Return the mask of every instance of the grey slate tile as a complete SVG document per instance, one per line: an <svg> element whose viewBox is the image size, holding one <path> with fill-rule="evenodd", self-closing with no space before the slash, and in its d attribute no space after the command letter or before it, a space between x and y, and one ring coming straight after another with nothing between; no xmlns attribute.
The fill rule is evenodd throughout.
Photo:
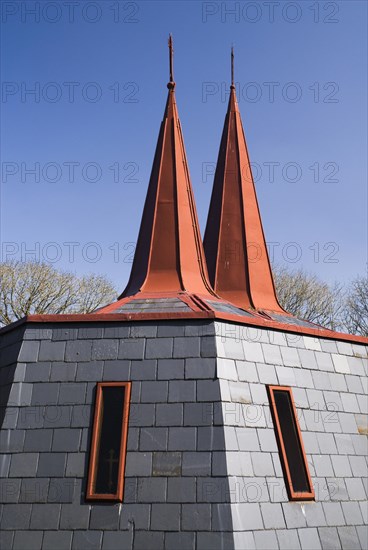
<svg viewBox="0 0 368 550"><path fill-rule="evenodd" d="M72 415L72 406L70 405L65 406L59 405L47 405L44 409L43 413L44 417L43 421L44 428L62 428L69 427L71 423Z"/></svg>
<svg viewBox="0 0 368 550"><path fill-rule="evenodd" d="M352 550L359 549L361 548L358 536L355 527L351 526L345 527L338 527L338 531L342 546L343 549L347 549Z"/></svg>
<svg viewBox="0 0 368 550"><path fill-rule="evenodd" d="M60 388L58 400L59 403L64 405L67 404L81 404L85 402L86 388L86 383L80 382L78 383L70 382L68 383L61 383Z"/></svg>
<svg viewBox="0 0 368 550"><path fill-rule="evenodd" d="M0 430L0 452L3 453L15 452L22 451L24 442L25 434L25 430L21 429L15 430Z"/></svg>
<svg viewBox="0 0 368 550"><path fill-rule="evenodd" d="M359 525L364 523L361 513L360 507L358 502L342 502L341 504L346 522L347 525Z"/></svg>
<svg viewBox="0 0 368 550"><path fill-rule="evenodd" d="M106 531L104 534L103 541L102 550L115 550L119 548L131 548L133 541L133 531L129 531L111 532ZM138 540L139 542L139 536L141 532L137 532ZM136 547L139 548L139 546Z"/></svg>
<svg viewBox="0 0 368 550"><path fill-rule="evenodd" d="M307 524L308 527L322 527L326 525L326 522L323 510L322 503L312 501L305 503L305 512Z"/></svg>
<svg viewBox="0 0 368 550"><path fill-rule="evenodd" d="M202 403L184 403L184 426L210 426L214 423L213 414L213 403L204 402Z"/></svg>
<svg viewBox="0 0 368 550"><path fill-rule="evenodd" d="M336 527L322 527L318 529L318 531L322 547L325 550L340 550L341 546L338 534Z"/></svg>
<svg viewBox="0 0 368 550"><path fill-rule="evenodd" d="M27 547L27 550L41 550L42 544L43 535L43 531L16 531L13 544L13 550L23 550Z"/></svg>
<svg viewBox="0 0 368 550"><path fill-rule="evenodd" d="M2 530L23 530L28 529L30 520L31 510L31 504L5 504L2 515Z"/></svg>
<svg viewBox="0 0 368 550"><path fill-rule="evenodd" d="M234 536L232 533L224 532L199 532L197 535L197 550L209 550L207 549L216 550L221 550L225 548L228 550L232 550L234 547Z"/></svg>
<svg viewBox="0 0 368 550"><path fill-rule="evenodd" d="M5 477L5 478L0 479L0 502L4 504L11 503L16 503L19 501L20 495L21 479L10 479Z"/></svg>
<svg viewBox="0 0 368 550"><path fill-rule="evenodd" d="M142 380L146 381L151 380L155 380L156 376L157 365L157 361L154 359L149 359L151 360L133 361L131 363L131 380Z"/></svg>
<svg viewBox="0 0 368 550"><path fill-rule="evenodd" d="M39 460L37 474L38 477L63 477L65 472L66 460L66 453L41 453Z"/></svg>
<svg viewBox="0 0 368 550"><path fill-rule="evenodd" d="M76 381L101 381L103 372L103 361L90 361L83 363L78 363L77 368L76 377Z"/></svg>
<svg viewBox="0 0 368 550"><path fill-rule="evenodd" d="M357 526L356 529L357 533L361 546L361 548L367 548L368 546L368 533L367 526L365 525L363 526Z"/></svg>
<svg viewBox="0 0 368 550"><path fill-rule="evenodd" d="M353 501L360 500L365 500L366 496L363 484L361 479L359 478L346 478L345 481L346 486L349 497L349 499Z"/></svg>
<svg viewBox="0 0 368 550"><path fill-rule="evenodd" d="M92 341L86 340L77 340L75 341L68 341L66 345L65 356L65 362L83 362L91 360L92 346Z"/></svg>
<svg viewBox="0 0 368 550"><path fill-rule="evenodd" d="M90 405L76 405L73 407L72 416L71 427L89 427L91 423L91 419L93 415L93 411Z"/></svg>
<svg viewBox="0 0 368 550"><path fill-rule="evenodd" d="M95 505L92 507L89 528L93 530L96 529L107 530L114 530L118 529L119 522L120 518L119 513L119 506L114 503L110 503L103 505Z"/></svg>
<svg viewBox="0 0 368 550"><path fill-rule="evenodd" d="M168 385L168 381L143 381L141 387L141 403L163 403L167 402Z"/></svg>
<svg viewBox="0 0 368 550"><path fill-rule="evenodd" d="M152 402L152 404L138 404L140 405L132 404L130 407L129 423L130 427L133 426L143 426L145 427L154 425L155 415L155 406Z"/></svg>
<svg viewBox="0 0 368 550"><path fill-rule="evenodd" d="M196 449L196 428L192 427L170 427L169 430L168 451L173 451L190 451Z"/></svg>
<svg viewBox="0 0 368 550"><path fill-rule="evenodd" d="M311 549L316 550L320 550L322 549L319 538L317 528L306 528L304 529L298 529L298 533L301 546L302 550L304 549L309 550Z"/></svg>
<svg viewBox="0 0 368 550"><path fill-rule="evenodd" d="M68 453L67 457L66 474L67 477L83 477L85 472L86 457L84 453Z"/></svg>
<svg viewBox="0 0 368 550"><path fill-rule="evenodd" d="M168 487L167 502L187 503L192 502L196 502L196 480L193 476L193 478L183 477L185 478L168 478Z"/></svg>
<svg viewBox="0 0 368 550"><path fill-rule="evenodd" d="M175 404L159 403L156 406L156 426L179 426L183 425L183 405L179 403Z"/></svg>
<svg viewBox="0 0 368 550"><path fill-rule="evenodd" d="M323 507L326 519L327 525L330 526L334 526L345 525L345 521L342 510L340 502L324 502Z"/></svg>
<svg viewBox="0 0 368 550"><path fill-rule="evenodd" d="M76 489L76 480L69 478L51 478L50 481L48 495L48 503L72 503L73 499ZM77 498L80 498L79 494Z"/></svg>
<svg viewBox="0 0 368 550"><path fill-rule="evenodd" d="M89 506L83 506L72 504L62 504L62 508L60 522L60 528L68 530L87 529L88 527L90 513Z"/></svg>
<svg viewBox="0 0 368 550"><path fill-rule="evenodd" d="M104 329L103 327L91 326L85 326L83 327L79 327L78 330L78 339L84 340L93 339L103 338L104 334Z"/></svg>
<svg viewBox="0 0 368 550"><path fill-rule="evenodd" d="M167 482L166 478L162 477L158 477L154 478L140 478L138 482L138 502L145 502L149 503L154 502L164 502L166 499L166 492Z"/></svg>
<svg viewBox="0 0 368 550"><path fill-rule="evenodd" d="M54 434L52 448L53 452L76 452L79 450L79 446L81 438L81 429L75 429L59 428L54 430Z"/></svg>
<svg viewBox="0 0 368 550"><path fill-rule="evenodd" d="M174 337L173 357L181 358L200 357L200 338L196 337Z"/></svg>
<svg viewBox="0 0 368 550"><path fill-rule="evenodd" d="M182 529L185 531L209 531L211 526L211 505L207 503L201 504L182 504Z"/></svg>
<svg viewBox="0 0 368 550"><path fill-rule="evenodd" d="M177 381L169 381L168 402L191 402L195 401L196 391L196 382L193 380Z"/></svg>
<svg viewBox="0 0 368 550"><path fill-rule="evenodd" d="M265 530L263 531L255 531L254 534L255 546L257 550L277 550L279 547L275 531L271 530Z"/></svg>
<svg viewBox="0 0 368 550"><path fill-rule="evenodd" d="M74 381L76 373L77 363L68 363L64 362L53 362L52 364L50 376L50 381L58 381L65 382Z"/></svg>
<svg viewBox="0 0 368 550"><path fill-rule="evenodd" d="M31 516L30 527L33 530L57 530L58 528L61 506L60 504L33 504Z"/></svg>
<svg viewBox="0 0 368 550"><path fill-rule="evenodd" d="M49 483L49 479L29 478L23 478L21 484L21 489L19 502L24 503L39 503L46 502L47 498Z"/></svg>
<svg viewBox="0 0 368 550"><path fill-rule="evenodd" d="M216 360L213 358L209 358L193 359L189 358L185 360L185 375L186 379L214 379L216 372Z"/></svg>
<svg viewBox="0 0 368 550"><path fill-rule="evenodd" d="M63 361L64 359L66 343L61 341L41 341L39 353L39 358L38 356L39 361Z"/></svg>
<svg viewBox="0 0 368 550"><path fill-rule="evenodd" d="M160 428L156 427L154 428L141 428L139 449L142 451L165 451L167 447L168 433L168 428Z"/></svg>
<svg viewBox="0 0 368 550"><path fill-rule="evenodd" d="M180 452L154 452L153 455L152 476L181 476L182 455Z"/></svg>
<svg viewBox="0 0 368 550"><path fill-rule="evenodd" d="M180 523L180 504L152 504L151 517L151 530L156 531L178 531Z"/></svg>
<svg viewBox="0 0 368 550"><path fill-rule="evenodd" d="M159 359L158 362L157 376L158 380L163 380L184 379L184 359Z"/></svg>
<svg viewBox="0 0 368 550"><path fill-rule="evenodd" d="M109 340L94 340L92 347L92 360L112 360L116 359L118 354L119 340L107 339Z"/></svg>
<svg viewBox="0 0 368 550"><path fill-rule="evenodd" d="M254 474L256 476L274 476L275 474L271 453L263 452L253 452L250 454L252 462Z"/></svg>
<svg viewBox="0 0 368 550"><path fill-rule="evenodd" d="M36 474L38 463L38 453L22 453L20 454L13 454L12 456L10 468L9 477L34 477Z"/></svg>
<svg viewBox="0 0 368 550"><path fill-rule="evenodd" d="M85 530L87 531L76 531L73 536L72 550L100 550L102 542L103 531Z"/></svg>
<svg viewBox="0 0 368 550"><path fill-rule="evenodd" d="M173 355L173 338L161 338L153 339L149 338L146 342L145 358L150 359L171 358Z"/></svg>
<svg viewBox="0 0 368 550"><path fill-rule="evenodd" d="M276 532L279 543L280 549L285 550L297 550L301 549L298 535L297 530L293 529L288 529L286 530L277 530Z"/></svg>
<svg viewBox="0 0 368 550"><path fill-rule="evenodd" d="M22 342L20 351L18 357L18 362L36 362L38 358L40 343L39 341L26 341L26 340Z"/></svg>
<svg viewBox="0 0 368 550"><path fill-rule="evenodd" d="M56 404L57 402L59 390L59 383L39 383L33 384L32 401L32 405L41 405Z"/></svg>
<svg viewBox="0 0 368 550"><path fill-rule="evenodd" d="M52 340L56 341L63 340L76 340L78 335L78 330L77 328L67 327L63 327L59 328L55 328L53 329Z"/></svg>
<svg viewBox="0 0 368 550"><path fill-rule="evenodd" d="M140 338L136 340L128 340L120 341L119 348L118 359L143 359L144 356L145 340L144 338ZM151 339L147 341L152 341Z"/></svg>
<svg viewBox="0 0 368 550"><path fill-rule="evenodd" d="M128 477L133 477L150 476L152 472L152 453L148 452L127 452L126 461L126 471L125 475Z"/></svg>
<svg viewBox="0 0 368 550"><path fill-rule="evenodd" d="M28 383L22 382L17 383L13 383L11 387L8 399L7 405L14 406L20 406L22 407L30 405L32 403L33 405L32 395L33 389L33 385Z"/></svg>
<svg viewBox="0 0 368 550"><path fill-rule="evenodd" d="M14 532L12 531L0 531L0 547L4 550L11 550L12 548L14 536Z"/></svg>
<svg viewBox="0 0 368 550"><path fill-rule="evenodd" d="M36 363L32 363L28 364L25 372L24 381L29 383L40 382L48 382L50 377L51 367L51 362L38 362Z"/></svg>
<svg viewBox="0 0 368 550"><path fill-rule="evenodd" d="M164 544L164 532L140 531L138 531L135 536L135 545L138 550L153 550L162 549Z"/></svg>
<svg viewBox="0 0 368 550"><path fill-rule="evenodd" d="M261 511L264 525L266 529L277 529L286 527L283 512L280 503L271 503L267 502L260 504Z"/></svg>
<svg viewBox="0 0 368 550"><path fill-rule="evenodd" d="M117 339L123 338L127 338L132 327L130 328L128 324L124 324L121 326L115 326L117 325L109 326L105 326L104 331L104 337L107 338L119 338Z"/></svg>
<svg viewBox="0 0 368 550"><path fill-rule="evenodd" d="M165 534L165 550L195 550L195 533L191 533L187 532L187 533L180 532L176 533L175 532L171 533L169 532Z"/></svg>
<svg viewBox="0 0 368 550"><path fill-rule="evenodd" d="M132 522L134 522L135 530L149 530L150 516L150 504L138 503L140 504L125 504L121 511L120 520L120 529L124 530L131 529L132 525Z"/></svg>
<svg viewBox="0 0 368 550"><path fill-rule="evenodd" d="M347 456L341 455L332 455L331 458L332 463L333 467L336 477L348 477L352 476L352 471L350 465L349 459Z"/></svg>
<svg viewBox="0 0 368 550"><path fill-rule="evenodd" d="M302 505L297 502L289 502L287 503L283 503L282 505L287 528L289 529L305 527L307 525L305 516L303 512Z"/></svg>
<svg viewBox="0 0 368 550"><path fill-rule="evenodd" d="M182 475L185 476L209 476L211 473L211 452L196 452L183 452Z"/></svg>

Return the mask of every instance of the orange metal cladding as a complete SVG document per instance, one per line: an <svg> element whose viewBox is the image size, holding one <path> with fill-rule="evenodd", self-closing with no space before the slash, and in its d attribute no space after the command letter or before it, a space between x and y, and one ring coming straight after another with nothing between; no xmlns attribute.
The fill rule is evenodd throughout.
<svg viewBox="0 0 368 550"><path fill-rule="evenodd" d="M233 76L233 51L232 54L232 82L229 101L218 158L210 206L204 240L204 246L210 280L212 286L217 294L241 308L247 309L266 310L285 313L278 302L272 275L255 189L242 122L237 102Z"/></svg>
<svg viewBox="0 0 368 550"><path fill-rule="evenodd" d="M164 116L161 126L157 145L145 204L130 278L127 286L120 298L146 293L179 292L187 291L213 298L215 295L209 282L206 263L201 238L180 123L176 105L172 66L172 41L170 36L169 42L170 54L170 81L167 86L169 90Z"/></svg>

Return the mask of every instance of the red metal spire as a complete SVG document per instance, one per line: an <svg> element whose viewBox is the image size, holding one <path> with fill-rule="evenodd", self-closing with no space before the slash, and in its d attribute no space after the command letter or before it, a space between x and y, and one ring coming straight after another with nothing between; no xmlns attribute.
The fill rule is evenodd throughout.
<svg viewBox="0 0 368 550"><path fill-rule="evenodd" d="M229 102L220 146L210 206L204 240L204 246L210 280L216 293L241 308L253 308L257 310L284 311L279 304L276 295L256 194L241 118L237 102L234 81L234 53L231 49L231 81Z"/></svg>
<svg viewBox="0 0 368 550"><path fill-rule="evenodd" d="M127 286L120 298L134 295L140 292L149 293L186 292L215 297L209 281L190 178L182 134L175 98L175 83L173 77L173 53L172 36L169 40L170 64L170 79L167 85L169 91L163 120L161 125L143 214L130 278Z"/></svg>

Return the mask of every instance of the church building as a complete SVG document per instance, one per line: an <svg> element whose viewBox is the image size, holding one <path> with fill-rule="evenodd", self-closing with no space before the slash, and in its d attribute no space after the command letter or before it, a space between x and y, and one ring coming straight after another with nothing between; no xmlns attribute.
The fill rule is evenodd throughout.
<svg viewBox="0 0 368 550"><path fill-rule="evenodd" d="M367 338L334 332L285 312L277 300L232 72L229 96L205 234L202 242L175 95L170 38L170 75L167 99L159 134L130 277L126 288L117 301L91 314L55 315L31 315L0 330L0 473L0 550L262 550L350 550L367 548Z"/></svg>

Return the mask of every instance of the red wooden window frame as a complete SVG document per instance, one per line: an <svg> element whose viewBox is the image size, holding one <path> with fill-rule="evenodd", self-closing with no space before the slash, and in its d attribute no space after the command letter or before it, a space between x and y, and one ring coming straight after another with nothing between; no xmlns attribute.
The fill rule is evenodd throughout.
<svg viewBox="0 0 368 550"><path fill-rule="evenodd" d="M90 500L113 501L122 502L123 500L125 467L128 425L130 402L131 386L131 382L98 382L96 390L95 408L93 426L90 456L87 486L86 500ZM103 387L125 387L121 432L121 440L119 456L118 477L117 489L116 493L96 493L95 488L97 472L97 456L99 449L101 431L102 417L102 409Z"/></svg>
<svg viewBox="0 0 368 550"><path fill-rule="evenodd" d="M267 389L274 426L284 477L289 499L290 500L314 500L315 494L311 478L303 441L296 410L291 387L285 386L280 386L268 385ZM294 424L296 429L296 433L304 465L306 477L309 485L310 490L305 492L295 491L293 485L289 466L289 462L285 447L278 413L274 395L274 391L286 392L289 396Z"/></svg>

